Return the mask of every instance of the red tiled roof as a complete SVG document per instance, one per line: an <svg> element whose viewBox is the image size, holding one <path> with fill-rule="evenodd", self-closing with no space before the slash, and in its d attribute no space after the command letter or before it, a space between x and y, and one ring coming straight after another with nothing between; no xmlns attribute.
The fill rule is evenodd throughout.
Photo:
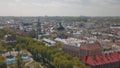
<svg viewBox="0 0 120 68"><path fill-rule="evenodd" d="M86 50L93 50L94 51L95 50L102 49L100 45L100 43L96 42L94 43L82 45L81 46L80 48Z"/></svg>
<svg viewBox="0 0 120 68"><path fill-rule="evenodd" d="M106 58L104 54L103 55L98 57L102 58L102 62L104 62L104 64L109 63L109 60L107 59Z"/></svg>
<svg viewBox="0 0 120 68"><path fill-rule="evenodd" d="M95 59L96 63L96 65L99 65L104 64L104 63L99 56L100 55L96 55Z"/></svg>
<svg viewBox="0 0 120 68"><path fill-rule="evenodd" d="M94 62L92 58L88 56L87 59L88 57L87 61L88 59L87 63L92 63L90 64L94 66L95 64L95 60Z"/></svg>
<svg viewBox="0 0 120 68"><path fill-rule="evenodd" d="M111 63L120 61L120 53L116 52L110 54L106 54L96 55L93 59L93 56L87 56L82 59L82 61L88 64L93 66L97 65L101 65Z"/></svg>

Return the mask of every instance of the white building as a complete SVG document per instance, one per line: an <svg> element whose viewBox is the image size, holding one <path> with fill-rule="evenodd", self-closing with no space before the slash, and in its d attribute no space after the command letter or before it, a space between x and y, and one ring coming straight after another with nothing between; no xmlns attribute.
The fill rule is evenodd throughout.
<svg viewBox="0 0 120 68"><path fill-rule="evenodd" d="M48 46L55 46L55 44L56 42L52 40L44 38L41 40Z"/></svg>

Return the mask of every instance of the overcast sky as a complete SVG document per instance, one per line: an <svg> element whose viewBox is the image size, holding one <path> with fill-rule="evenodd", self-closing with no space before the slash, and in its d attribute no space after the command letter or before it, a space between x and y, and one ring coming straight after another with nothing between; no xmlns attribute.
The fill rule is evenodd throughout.
<svg viewBox="0 0 120 68"><path fill-rule="evenodd" d="M0 0L0 16L45 16L43 15L52 16L120 16L120 0Z"/></svg>

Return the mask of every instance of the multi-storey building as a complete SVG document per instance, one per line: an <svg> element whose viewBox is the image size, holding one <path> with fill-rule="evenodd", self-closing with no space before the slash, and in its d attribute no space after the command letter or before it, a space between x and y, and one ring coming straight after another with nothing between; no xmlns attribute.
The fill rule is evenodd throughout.
<svg viewBox="0 0 120 68"><path fill-rule="evenodd" d="M95 42L93 43L86 43L82 44L78 47L76 46L64 45L62 48L63 52L67 53L73 56L78 57L81 59L82 58L89 55L91 56L95 55L100 54L102 53L103 49L100 44L99 42Z"/></svg>
<svg viewBox="0 0 120 68"><path fill-rule="evenodd" d="M114 53L104 54L97 55L91 56L87 56L82 59L82 60L85 64L90 66L92 68L120 68L120 52L112 52Z"/></svg>

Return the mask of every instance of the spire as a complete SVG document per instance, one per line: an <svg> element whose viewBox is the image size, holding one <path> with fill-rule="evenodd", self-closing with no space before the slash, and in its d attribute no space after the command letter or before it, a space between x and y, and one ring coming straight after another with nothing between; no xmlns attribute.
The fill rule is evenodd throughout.
<svg viewBox="0 0 120 68"><path fill-rule="evenodd" d="M41 23L39 17L38 20L36 27L37 25L37 33L39 39L39 35L41 35L42 34L41 29Z"/></svg>
<svg viewBox="0 0 120 68"><path fill-rule="evenodd" d="M59 23L59 28L58 26L57 30L64 30L66 28L63 27L61 23Z"/></svg>
<svg viewBox="0 0 120 68"><path fill-rule="evenodd" d="M40 28L41 28L41 26L40 19L38 17L37 27Z"/></svg>

